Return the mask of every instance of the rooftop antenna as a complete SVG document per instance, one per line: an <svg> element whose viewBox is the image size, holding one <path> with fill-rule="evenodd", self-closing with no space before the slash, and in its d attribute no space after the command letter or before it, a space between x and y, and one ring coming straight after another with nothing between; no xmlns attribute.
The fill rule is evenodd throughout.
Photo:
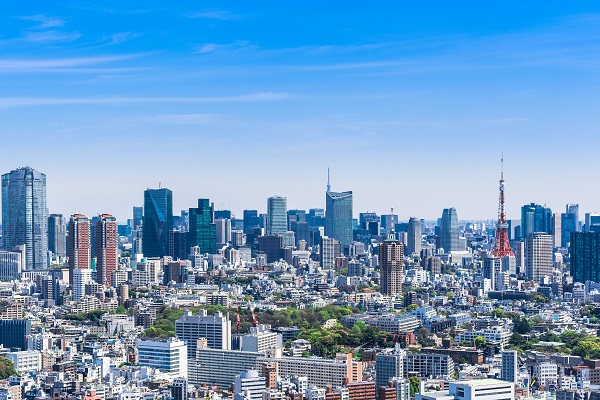
<svg viewBox="0 0 600 400"><path fill-rule="evenodd" d="M159 181L159 186L158 184L160 190L162 187L162 182Z"/></svg>
<svg viewBox="0 0 600 400"><path fill-rule="evenodd" d="M327 188L327 192L330 192L331 191L330 178L330 170L328 166L328 173Z"/></svg>

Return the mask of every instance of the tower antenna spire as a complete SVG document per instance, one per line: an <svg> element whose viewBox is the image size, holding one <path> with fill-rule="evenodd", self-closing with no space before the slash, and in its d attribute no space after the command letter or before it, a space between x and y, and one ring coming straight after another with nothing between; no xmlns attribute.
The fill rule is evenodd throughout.
<svg viewBox="0 0 600 400"><path fill-rule="evenodd" d="M327 192L330 192L331 191L330 178L330 170L328 166L327 175Z"/></svg>
<svg viewBox="0 0 600 400"><path fill-rule="evenodd" d="M498 220L496 234L496 239L493 253L495 257L501 258L508 256L515 256L510 246L510 243L508 235L508 224L506 219L505 206L505 183L503 173L503 154L502 152L501 161L501 177L499 183L499 197Z"/></svg>

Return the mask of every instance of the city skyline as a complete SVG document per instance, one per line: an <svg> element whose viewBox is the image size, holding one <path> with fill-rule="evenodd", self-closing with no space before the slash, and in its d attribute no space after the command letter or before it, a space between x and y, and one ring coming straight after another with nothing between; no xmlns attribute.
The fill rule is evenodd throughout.
<svg viewBox="0 0 600 400"><path fill-rule="evenodd" d="M353 190L354 209L383 213L393 207L404 220L413 215L436 219L444 208L455 207L464 219L495 219L500 153L506 153L507 219L517 218L520 205L535 202L557 209L570 202L578 202L583 210L600 211L600 189L589 184L583 171L600 168L596 158L574 156L584 142L588 148L598 144L597 84L599 10L585 5L550 2L523 4L515 2L494 6L471 2L467 12L450 4L427 5L386 3L366 8L304 3L302 8L275 4L205 3L179 2L177 8L141 3L90 3L84 8L62 1L39 5L34 12L20 4L9 4L2 20L0 79L4 92L0 100L0 128L6 148L27 147L27 151L8 152L0 162L2 172L28 164L48 175L48 208L52 213L93 215L108 211L123 221L132 205L141 205L140 193L161 183L175 192L174 209L188 209L199 198L214 198L216 208L264 210L265 198L278 194L288 198L288 208L322 207L327 168L331 168L332 190ZM240 174L240 165L251 166L251 176L268 175L254 180ZM393 177L393 184L381 184L385 172ZM566 165L564 147L573 149ZM288 170L301 165L293 180ZM102 157L91 157L102 148ZM425 186L431 195L421 194Z"/></svg>

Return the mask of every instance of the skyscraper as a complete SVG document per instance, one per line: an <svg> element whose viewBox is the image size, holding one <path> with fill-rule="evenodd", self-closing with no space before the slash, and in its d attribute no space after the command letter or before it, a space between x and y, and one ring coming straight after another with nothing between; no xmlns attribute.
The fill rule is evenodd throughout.
<svg viewBox="0 0 600 400"><path fill-rule="evenodd" d="M440 235L440 245L446 253L459 250L459 224L456 210L453 206L452 208L444 209L441 220Z"/></svg>
<svg viewBox="0 0 600 400"><path fill-rule="evenodd" d="M352 191L340 192L334 192L328 191L326 194L326 209L325 216L326 220L325 229L325 235L339 241L344 253L352 242L353 238L353 202Z"/></svg>
<svg viewBox="0 0 600 400"><path fill-rule="evenodd" d="M571 232L578 232L578 227L577 214L573 213L562 213L561 216L561 247L568 247L571 239Z"/></svg>
<svg viewBox="0 0 600 400"><path fill-rule="evenodd" d="M26 269L43 269L47 267L48 234L48 217L46 205L46 175L29 167L23 167L2 175L2 211L3 247L8 250L16 246L25 244L26 248Z"/></svg>
<svg viewBox="0 0 600 400"><path fill-rule="evenodd" d="M576 222L575 224L577 232L581 231L580 227L579 212L579 204L573 204L570 203L566 204L566 213L569 214L574 214L574 218Z"/></svg>
<svg viewBox="0 0 600 400"><path fill-rule="evenodd" d="M143 207L135 206L133 208L133 216L132 225L133 223L132 229L135 230L139 229L142 225L143 221Z"/></svg>
<svg viewBox="0 0 600 400"><path fill-rule="evenodd" d="M287 230L287 200L285 197L276 196L267 198L267 235L283 235Z"/></svg>
<svg viewBox="0 0 600 400"><path fill-rule="evenodd" d="M575 282L585 283L587 281L600 282L600 232L571 232L571 239L570 253L571 275Z"/></svg>
<svg viewBox="0 0 600 400"><path fill-rule="evenodd" d="M531 203L523 206L521 210L521 231L523 239L527 238L532 232L542 232L550 234L552 233L552 213L551 209L535 203Z"/></svg>
<svg viewBox="0 0 600 400"><path fill-rule="evenodd" d="M66 220L62 214L51 214L48 218L48 250L58 257L66 257L66 242L67 238L66 229Z"/></svg>
<svg viewBox="0 0 600 400"><path fill-rule="evenodd" d="M160 257L168 255L169 233L172 228L173 213L172 210L172 191L165 188L147 189L144 193L144 211L142 235L142 248L144 256L149 257Z"/></svg>
<svg viewBox="0 0 600 400"><path fill-rule="evenodd" d="M393 240L386 240L379 244L378 251L381 280L381 286L380 290L382 294L391 295L402 294L403 270L404 265L403 258L403 246L399 241Z"/></svg>
<svg viewBox="0 0 600 400"><path fill-rule="evenodd" d="M552 228L553 244L553 248L561 247L562 239L562 218L560 213L553 213L552 218Z"/></svg>
<svg viewBox="0 0 600 400"><path fill-rule="evenodd" d="M260 218L258 214L257 210L244 210L243 213L244 233L252 233L254 229L255 228L260 227Z"/></svg>
<svg viewBox="0 0 600 400"><path fill-rule="evenodd" d="M73 285L73 271L76 269L89 269L91 265L90 232L90 221L84 214L74 214L70 219L69 223L68 246L68 256L69 276L70 284Z"/></svg>
<svg viewBox="0 0 600 400"><path fill-rule="evenodd" d="M99 216L99 220L95 227L96 231L96 243L91 244L96 247L97 262L96 264L97 274L97 282L106 286L111 286L111 273L117 270L118 258L118 243L117 222L116 218L109 214L103 214Z"/></svg>
<svg viewBox="0 0 600 400"><path fill-rule="evenodd" d="M189 231L187 235L188 243L188 249L195 246L200 246L200 253L214 254L217 252L216 247L216 226L214 222L213 215L214 206L210 203L209 199L198 199L198 204L197 208L189 208Z"/></svg>
<svg viewBox="0 0 600 400"><path fill-rule="evenodd" d="M553 271L552 238L550 234L538 232L534 232L529 235L525 241L525 253L526 275L528 279L536 282L545 276L551 276Z"/></svg>
<svg viewBox="0 0 600 400"><path fill-rule="evenodd" d="M409 220L408 227L407 250L407 255L416 254L420 254L421 250L422 239L421 222L418 218L412 216Z"/></svg>

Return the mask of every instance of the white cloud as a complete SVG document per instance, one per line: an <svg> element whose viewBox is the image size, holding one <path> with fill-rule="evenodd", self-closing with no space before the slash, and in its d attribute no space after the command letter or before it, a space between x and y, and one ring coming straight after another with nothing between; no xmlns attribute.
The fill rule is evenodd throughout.
<svg viewBox="0 0 600 400"><path fill-rule="evenodd" d="M241 15L234 14L226 10L206 10L201 12L200 12L189 15L190 19L191 18L211 19L216 20L237 20L242 19Z"/></svg>

